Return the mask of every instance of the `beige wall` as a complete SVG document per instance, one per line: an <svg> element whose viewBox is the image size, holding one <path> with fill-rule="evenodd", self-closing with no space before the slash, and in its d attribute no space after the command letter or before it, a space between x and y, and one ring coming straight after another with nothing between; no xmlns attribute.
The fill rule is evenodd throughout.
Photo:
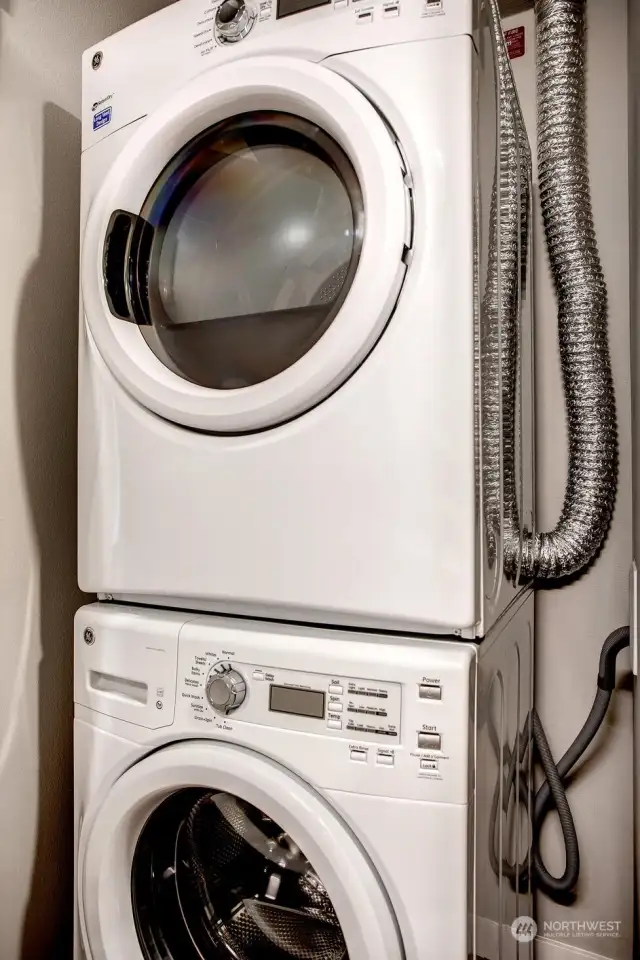
<svg viewBox="0 0 640 960"><path fill-rule="evenodd" d="M80 55L83 49L130 21L166 4L155 0L0 0L0 323L2 331L0 358L0 754L0 959L67 957L71 907L72 860L71 819L72 615L80 600L75 587L75 470L77 279L79 164Z"/></svg>
<svg viewBox="0 0 640 960"><path fill-rule="evenodd" d="M594 566L577 581L560 589L539 591L537 598L537 707L555 755L560 758L587 716L595 691L600 644L611 629L629 622L629 572L631 559L630 396L629 378L628 231L626 0L588 0L588 121L590 169L597 236L608 287L612 362L617 393L620 447L620 483L613 524L606 547ZM579 836L582 867L578 899L573 907L562 907L538 896L538 920L621 920L624 939L576 938L559 942L602 956L624 960L632 958L633 894L632 838L632 700L628 682L624 690L616 694L609 720L568 792ZM561 507L566 473L566 429L556 338L555 305L544 247L541 222L538 216L536 244L537 476L539 529L548 529L554 525ZM532 144L535 138L535 67L532 47L530 59L514 62ZM551 817L543 836L543 850L558 874L564 869L557 818ZM563 952L542 943L538 951L539 960L564 957ZM533 40L533 14L509 20L508 27L527 20L527 40ZM630 668L627 654L619 657L623 673Z"/></svg>
<svg viewBox="0 0 640 960"><path fill-rule="evenodd" d="M628 32L629 68L629 144L631 200L630 205L631 276L630 280L631 302L631 362L633 435L634 556L636 567L640 567L640 58L637 53L640 46L640 0L628 0L629 28ZM636 891L640 891L640 709L636 706L635 713L635 743L634 754L635 776L635 830L636 834L635 853ZM636 601L632 624L636 648L635 681L636 704L639 692L637 672L639 612ZM638 942L640 947L640 919L637 914L636 918ZM637 598L637 582L635 592Z"/></svg>

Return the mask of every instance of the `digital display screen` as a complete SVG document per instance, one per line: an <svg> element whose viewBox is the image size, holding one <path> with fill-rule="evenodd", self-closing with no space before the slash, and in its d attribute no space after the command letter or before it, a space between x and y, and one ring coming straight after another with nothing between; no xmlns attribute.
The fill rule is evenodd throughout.
<svg viewBox="0 0 640 960"><path fill-rule="evenodd" d="M321 6L330 4L331 0L277 0L277 12L276 16L278 19L284 17L297 13L305 11Z"/></svg>
<svg viewBox="0 0 640 960"><path fill-rule="evenodd" d="M275 685L271 685L269 706L270 712L277 712L318 719L322 719L325 714L325 692Z"/></svg>

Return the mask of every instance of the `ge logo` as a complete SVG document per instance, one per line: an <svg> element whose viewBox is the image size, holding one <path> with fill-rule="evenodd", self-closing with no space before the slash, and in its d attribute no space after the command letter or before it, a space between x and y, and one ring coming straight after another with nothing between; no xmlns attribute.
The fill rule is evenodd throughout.
<svg viewBox="0 0 640 960"><path fill-rule="evenodd" d="M512 935L516 941L524 943L534 940L537 934L537 925L533 918L525 915L514 918L511 927Z"/></svg>

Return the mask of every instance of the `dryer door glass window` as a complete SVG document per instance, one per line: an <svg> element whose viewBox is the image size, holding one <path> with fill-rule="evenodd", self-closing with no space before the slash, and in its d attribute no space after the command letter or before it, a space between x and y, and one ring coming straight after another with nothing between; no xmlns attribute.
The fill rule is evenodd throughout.
<svg viewBox="0 0 640 960"><path fill-rule="evenodd" d="M191 788L172 794L151 814L139 837L132 864L132 897L137 934L145 960L337 960L348 960L348 952L338 918L320 877L293 838L260 810L230 793Z"/></svg>
<svg viewBox="0 0 640 960"><path fill-rule="evenodd" d="M312 348L334 321L349 290L359 260L364 228L363 197L355 170L341 147L315 124L285 113L251 113L217 124L187 144L157 179L140 212L126 270L133 316L155 355L177 374L201 386L223 390L243 388L268 380L291 366Z"/></svg>

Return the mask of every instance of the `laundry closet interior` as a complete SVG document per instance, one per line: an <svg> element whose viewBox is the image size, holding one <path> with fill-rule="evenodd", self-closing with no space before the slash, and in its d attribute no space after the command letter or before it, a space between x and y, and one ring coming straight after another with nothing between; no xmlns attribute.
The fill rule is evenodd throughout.
<svg viewBox="0 0 640 960"><path fill-rule="evenodd" d="M0 715L0 960L578 960L629 960L638 955L635 699L637 560L640 543L640 409L636 410L639 247L640 4L634 0L122 0L7 0L0 4L0 261L8 346L3 356Z"/></svg>

